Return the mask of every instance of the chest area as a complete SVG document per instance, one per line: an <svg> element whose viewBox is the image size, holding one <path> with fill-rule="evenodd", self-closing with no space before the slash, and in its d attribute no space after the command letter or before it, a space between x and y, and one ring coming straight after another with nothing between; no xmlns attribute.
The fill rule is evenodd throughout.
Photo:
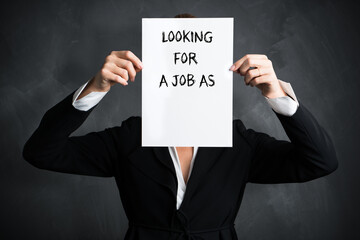
<svg viewBox="0 0 360 240"><path fill-rule="evenodd" d="M191 165L194 155L194 148L192 147L175 147L174 150L176 150L174 155L175 159L173 160L177 161L178 167L179 167L183 177L185 184L186 184L189 177Z"/></svg>

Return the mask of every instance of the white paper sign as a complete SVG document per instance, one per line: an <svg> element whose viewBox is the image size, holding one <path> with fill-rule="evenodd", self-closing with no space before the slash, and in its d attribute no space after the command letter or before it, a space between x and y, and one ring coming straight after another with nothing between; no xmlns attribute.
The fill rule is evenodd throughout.
<svg viewBox="0 0 360 240"><path fill-rule="evenodd" d="M233 63L233 18L142 18L142 60L143 64L142 77L142 146L196 146L219 147L232 147L233 72L228 70Z"/></svg>

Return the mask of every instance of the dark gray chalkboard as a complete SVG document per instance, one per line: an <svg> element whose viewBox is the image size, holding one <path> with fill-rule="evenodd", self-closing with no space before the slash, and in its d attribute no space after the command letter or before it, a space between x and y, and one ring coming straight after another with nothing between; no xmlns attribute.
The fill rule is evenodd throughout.
<svg viewBox="0 0 360 240"><path fill-rule="evenodd" d="M327 130L335 143L339 161L339 169L329 176L302 184L261 185L249 184L236 221L236 228L240 239L359 239L360 165L360 113L359 46L360 41L359 22L359 9L352 3L329 1L262 1L258 0L240 1L225 0L219 1L114 1L14 1L2 4L0 12L0 125L3 129L0 136L1 155L0 166L0 239L101 239L123 239L127 226L127 220L123 210L114 179L79 176L52 172L35 168L23 160L21 153L23 145L38 125L45 111L68 95L95 74L110 51L129 49L141 57L141 17L172 17L178 13L189 12L199 17L235 17L234 61L247 53L264 53L273 61L278 78L291 83L300 102L308 107ZM117 125L132 115L141 115L141 73L135 82L126 87L118 85L113 88L81 127L72 135L79 135ZM241 77L237 74L234 78L234 117L243 119L247 127L268 133L280 139L287 139L282 127L258 90L244 85Z"/></svg>

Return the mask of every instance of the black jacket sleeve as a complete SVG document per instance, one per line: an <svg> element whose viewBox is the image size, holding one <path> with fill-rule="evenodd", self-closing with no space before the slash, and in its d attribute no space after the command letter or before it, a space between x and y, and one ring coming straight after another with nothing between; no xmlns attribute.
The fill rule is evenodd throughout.
<svg viewBox="0 0 360 240"><path fill-rule="evenodd" d="M250 144L253 151L253 158L252 158L248 181L254 183L280 183L303 182L312 180L329 174L337 169L338 163L335 150L332 142L326 131L321 127L313 116L301 103L294 115L290 117L275 113L283 126L290 141L277 140L267 134L256 132L251 129L246 130L239 122L238 128Z"/></svg>
<svg viewBox="0 0 360 240"><path fill-rule="evenodd" d="M76 136L68 137L71 133L78 129L97 105L87 111L81 111L72 106L72 97L75 91L46 112L41 121L38 127L25 144L23 150L23 155L24 159L37 168L60 172L94 176L109 177L116 175L119 168L122 145L119 141L123 136L124 140L130 133L132 118L124 121L120 127L106 128L105 130L97 132L91 132L83 136Z"/></svg>

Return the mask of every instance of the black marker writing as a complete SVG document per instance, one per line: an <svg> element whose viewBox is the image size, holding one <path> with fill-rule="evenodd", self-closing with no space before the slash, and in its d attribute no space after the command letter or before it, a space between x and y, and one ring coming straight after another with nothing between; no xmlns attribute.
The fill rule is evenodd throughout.
<svg viewBox="0 0 360 240"><path fill-rule="evenodd" d="M212 83L208 84L208 82L207 82L205 77L203 74L201 80L199 87L199 89L202 85L203 84L205 83L208 88L210 86L211 87L215 85L215 83L213 79L211 79L211 77L215 76L211 74L211 75L208 76L208 80Z"/></svg>
<svg viewBox="0 0 360 240"><path fill-rule="evenodd" d="M175 33L172 31L167 32L169 33L162 32L162 41L163 43L168 42L174 42L172 41L178 42L182 42L180 41L193 43L202 42L211 43L213 38L211 30L204 33L203 31L198 32L181 30L183 31L178 31Z"/></svg>
<svg viewBox="0 0 360 240"><path fill-rule="evenodd" d="M192 31L187 31L184 30L180 31L169 31L168 33L162 32L162 43L177 42L188 42L193 43L202 42L211 43L213 39L212 32L210 31L203 32L203 31L196 32ZM196 81L193 74L187 73L189 74L176 74L172 76L173 80L170 84L174 87L181 86L185 86L190 87L194 85ZM194 52L173 52L174 60L174 65L177 65L178 63L187 64L199 64L196 58L197 54ZM210 87L215 85L214 75L210 74L206 76L203 74L200 81L199 88L203 86ZM169 87L166 78L163 73L160 81L159 88L163 86Z"/></svg>
<svg viewBox="0 0 360 240"><path fill-rule="evenodd" d="M173 80L171 83L171 84L173 87L184 86L190 87L194 85L196 82L195 76L194 75L189 73L190 74L176 74L172 76ZM215 80L213 79L214 75L212 74L211 74L207 76L203 75L201 76L201 80L199 86L199 88L203 86L203 85L207 87L213 87L215 84ZM167 87L169 87L168 83L164 75L162 75L161 80L159 86L159 88L163 86L164 85Z"/></svg>
<svg viewBox="0 0 360 240"><path fill-rule="evenodd" d="M194 76L193 74L187 74L187 77L184 76L186 75L176 75L172 76L174 77L174 82L172 82L172 84L174 87L178 85L179 82L179 85L184 86L187 82L187 86L191 86L195 83Z"/></svg>
<svg viewBox="0 0 360 240"><path fill-rule="evenodd" d="M179 54L180 56L180 52L175 52L174 55L174 64L176 65L178 60L180 60L183 64L187 62L190 64L188 65L190 65L192 61L196 64L198 63L195 58L196 58L196 53L192 52L188 53L190 54L184 53L182 53L180 57Z"/></svg>

